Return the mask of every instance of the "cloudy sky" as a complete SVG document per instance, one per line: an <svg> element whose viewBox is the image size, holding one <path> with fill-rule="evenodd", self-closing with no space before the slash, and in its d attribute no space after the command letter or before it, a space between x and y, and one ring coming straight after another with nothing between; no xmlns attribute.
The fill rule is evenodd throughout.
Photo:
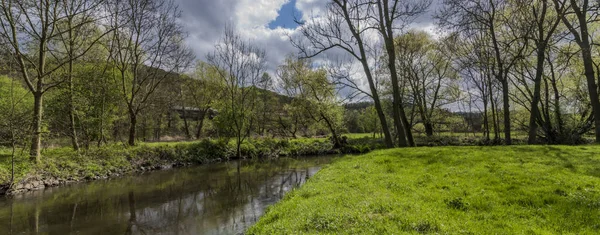
<svg viewBox="0 0 600 235"><path fill-rule="evenodd" d="M278 65L283 61L286 55L297 52L290 43L287 35L293 35L296 31L297 24L294 22L294 18L306 19L313 15L324 11L328 1L324 0L177 0L183 13L182 19L189 33L188 43L194 51L198 59L204 60L207 54L213 50L214 45L222 35L227 24L233 24L241 34L253 40L258 45L266 49L269 72L273 72ZM414 23L414 27L433 31L433 21L430 16L434 8Z"/></svg>

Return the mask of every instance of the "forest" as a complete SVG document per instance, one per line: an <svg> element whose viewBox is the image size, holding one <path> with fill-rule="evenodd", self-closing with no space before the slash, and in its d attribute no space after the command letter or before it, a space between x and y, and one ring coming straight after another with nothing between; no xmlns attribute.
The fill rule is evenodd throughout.
<svg viewBox="0 0 600 235"><path fill-rule="evenodd" d="M386 147L416 146L414 135L438 136L448 132L462 133L482 144L511 144L515 141L532 144L577 144L600 141L600 118L595 117L598 112L599 52L594 41L598 2L540 1L530 4L525 1L446 1L436 15L436 22L443 31L435 34L408 28L418 16L428 11L432 1L398 3L393 6L347 1L333 2L319 23L304 23L300 27L301 34L289 39L300 51L297 55L291 54L272 74L266 71L265 50L228 26L205 61L197 60L185 42L186 32L177 20L181 13L175 2L139 0L126 3L104 0L79 0L62 2L4 1L2 5L2 53L1 142L6 146L28 146L31 157L41 158L40 149L68 145L77 150L121 141L132 146L141 141L188 140L206 137L235 139L238 143L253 137L296 138L300 136L330 135L337 143L341 133L371 133L381 136ZM318 54L336 50L344 55L335 60L316 63ZM394 14L376 16L377 10Z"/></svg>

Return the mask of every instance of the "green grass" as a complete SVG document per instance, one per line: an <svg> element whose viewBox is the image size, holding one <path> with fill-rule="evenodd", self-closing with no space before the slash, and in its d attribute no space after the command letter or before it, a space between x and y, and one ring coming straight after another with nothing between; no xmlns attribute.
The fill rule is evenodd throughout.
<svg viewBox="0 0 600 235"><path fill-rule="evenodd" d="M508 147L443 147L382 150L359 156L347 156L324 168L299 189L287 194L283 200L269 209L256 225L249 229L248 234L485 234L600 234L600 146L512 146Z"/></svg>

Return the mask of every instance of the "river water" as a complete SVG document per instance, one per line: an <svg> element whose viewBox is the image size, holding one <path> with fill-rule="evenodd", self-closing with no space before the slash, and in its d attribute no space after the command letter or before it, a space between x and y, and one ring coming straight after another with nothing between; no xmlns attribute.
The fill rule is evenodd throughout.
<svg viewBox="0 0 600 235"><path fill-rule="evenodd" d="M281 199L285 193L302 184L325 164L331 161L332 157L310 157L295 159L286 158L259 162L251 161L242 161L241 174L237 172L236 162L222 163L152 172L139 175L75 184L16 195L11 198L0 198L0 234L204 234L241 234L259 219L267 207Z"/></svg>

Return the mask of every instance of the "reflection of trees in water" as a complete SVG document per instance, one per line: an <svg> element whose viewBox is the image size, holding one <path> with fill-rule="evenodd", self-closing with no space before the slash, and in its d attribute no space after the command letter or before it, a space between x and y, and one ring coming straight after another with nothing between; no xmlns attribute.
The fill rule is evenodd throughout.
<svg viewBox="0 0 600 235"><path fill-rule="evenodd" d="M239 174L228 165L214 167L181 169L176 172L157 172L144 176L106 182L101 185L87 185L83 187L63 190L56 193L34 197L35 203L30 200L10 201L10 207L0 208L0 218L10 217L10 223L0 222L0 234L47 232L66 234L72 233L87 234L154 234L163 232L180 234L240 232L256 221L266 207L282 198L285 192L302 184L317 169L305 167L299 169L282 162L257 163L261 166L244 170Z"/></svg>
<svg viewBox="0 0 600 235"><path fill-rule="evenodd" d="M139 231L154 231L152 232L167 231L184 234L201 232L208 233L220 233L228 231L242 231L250 224L255 222L262 213L264 207L282 198L284 193L304 182L309 173L308 169L298 170L294 169L284 172L261 172L257 174L253 172L232 173L225 174L220 177L207 182L203 190L190 194L185 194L185 190L173 189L170 193L181 192L178 199L164 202L158 206L145 208L137 211L138 220L136 224Z"/></svg>

